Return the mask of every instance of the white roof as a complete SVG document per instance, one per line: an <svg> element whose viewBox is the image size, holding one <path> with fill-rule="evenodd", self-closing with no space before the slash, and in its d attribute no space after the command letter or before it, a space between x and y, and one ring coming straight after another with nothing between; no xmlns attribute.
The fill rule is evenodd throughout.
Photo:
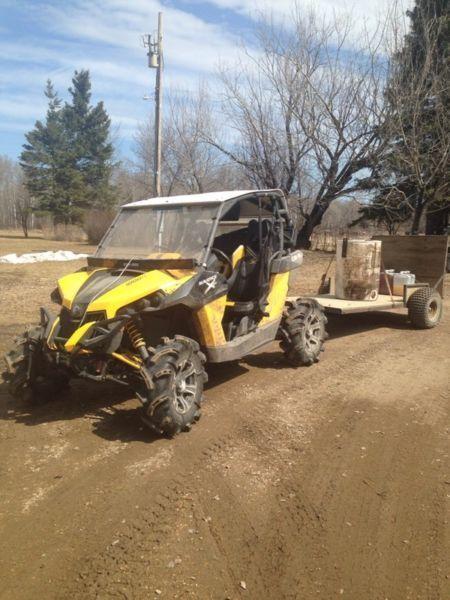
<svg viewBox="0 0 450 600"><path fill-rule="evenodd" d="M164 197L156 197L133 202L124 205L124 207L137 207L150 206L173 205L199 204L220 203L245 195L259 193L273 192L278 194L282 194L282 191L273 189L275 190L244 190L222 191L196 194L192 194Z"/></svg>

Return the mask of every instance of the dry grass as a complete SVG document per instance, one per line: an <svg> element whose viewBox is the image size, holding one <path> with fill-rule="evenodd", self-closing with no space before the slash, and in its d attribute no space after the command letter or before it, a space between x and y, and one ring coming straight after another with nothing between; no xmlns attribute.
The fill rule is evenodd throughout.
<svg viewBox="0 0 450 600"><path fill-rule="evenodd" d="M79 242L83 242L87 240L86 234L80 226L76 225L66 225L60 224L55 226L44 227L42 230L42 237L49 240L53 240L62 242L71 241Z"/></svg>
<svg viewBox="0 0 450 600"><path fill-rule="evenodd" d="M38 310L41 305L51 306L49 295L59 278L84 266L85 260L63 262L48 262L18 265L0 264L0 352L5 351L11 344L12 337L22 331L25 325L36 322L38 318ZM27 239L14 231L0 234L0 255L15 253L19 254L52 250L71 250L77 253L91 253L95 248L82 242L61 242L43 239L35 235Z"/></svg>
<svg viewBox="0 0 450 600"><path fill-rule="evenodd" d="M71 250L77 253L91 253L95 248L95 246L89 245L84 241L61 241L45 239L40 231L32 231L28 239L24 238L19 230L4 231L0 230L0 256L11 253L15 253L20 254L32 252L40 252L50 250Z"/></svg>
<svg viewBox="0 0 450 600"><path fill-rule="evenodd" d="M292 273L290 281L290 293L301 295L312 295L317 293L320 285L322 274L326 271L328 266L335 255L326 252L303 250L304 257L302 266ZM334 260L327 275L329 276L334 273Z"/></svg>

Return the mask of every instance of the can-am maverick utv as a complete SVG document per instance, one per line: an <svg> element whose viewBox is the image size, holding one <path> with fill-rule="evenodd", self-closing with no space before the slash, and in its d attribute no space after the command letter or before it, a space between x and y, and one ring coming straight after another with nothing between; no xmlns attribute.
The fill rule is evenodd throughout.
<svg viewBox="0 0 450 600"><path fill-rule="evenodd" d="M88 258L86 267L60 279L50 298L62 308L56 318L41 307L41 325L28 329L16 342L18 347L6 356L7 370L4 376L13 395L40 402L61 391L74 376L101 382L112 381L130 386L143 404L142 418L152 428L169 436L188 429L199 419L206 374L204 368L205 362L218 363L237 360L277 338L291 365L309 365L318 360L325 336L326 319L319 305L309 298L287 301L289 273L302 264L302 253L293 249L293 228L283 193L278 190L210 193L150 199L123 205L93 256Z"/></svg>

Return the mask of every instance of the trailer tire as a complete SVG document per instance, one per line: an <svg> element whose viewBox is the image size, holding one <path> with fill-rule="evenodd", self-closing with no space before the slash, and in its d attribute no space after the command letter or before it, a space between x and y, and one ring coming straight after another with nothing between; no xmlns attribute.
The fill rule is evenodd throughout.
<svg viewBox="0 0 450 600"><path fill-rule="evenodd" d="M441 320L443 307L442 302L442 298L438 292L427 287L417 289L413 294L412 294L407 303L409 319L414 327L420 329L426 329L435 327Z"/></svg>
<svg viewBox="0 0 450 600"><path fill-rule="evenodd" d="M279 330L280 346L284 352L289 363L293 366L309 366L319 361L320 354L323 350L324 341L328 338L325 327L327 323L327 319L320 304L316 300L307 298L288 301L286 304Z"/></svg>
<svg viewBox="0 0 450 600"><path fill-rule="evenodd" d="M142 410L142 419L146 425L159 434L171 437L181 432L190 430L193 424L200 419L204 384L207 380L207 375L204 369L206 358L201 351L197 342L189 338L177 335L174 339L163 338L162 343L151 351L151 358L147 372L151 383L147 388L147 397Z"/></svg>

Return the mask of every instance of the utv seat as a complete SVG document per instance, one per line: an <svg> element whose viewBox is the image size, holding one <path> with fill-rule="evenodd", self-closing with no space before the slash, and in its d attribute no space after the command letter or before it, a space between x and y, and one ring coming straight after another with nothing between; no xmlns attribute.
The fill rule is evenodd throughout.
<svg viewBox="0 0 450 600"><path fill-rule="evenodd" d="M243 315L251 313L257 310L261 296L261 286L260 282L261 262L264 258L259 248L260 226L258 221L254 219L248 222L247 238L245 246L241 246L234 251L232 259L234 270L229 281L230 288L229 289L228 298L234 303L228 307L235 314ZM265 219L261 222L262 240L266 239L270 232L272 225L269 220Z"/></svg>

